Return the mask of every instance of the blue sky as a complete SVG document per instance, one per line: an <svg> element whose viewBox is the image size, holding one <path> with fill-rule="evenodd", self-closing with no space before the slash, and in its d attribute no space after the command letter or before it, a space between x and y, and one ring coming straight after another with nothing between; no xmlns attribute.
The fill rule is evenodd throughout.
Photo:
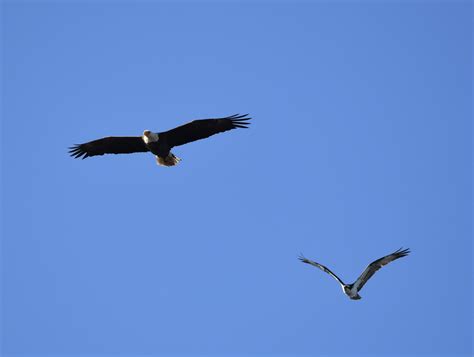
<svg viewBox="0 0 474 357"><path fill-rule="evenodd" d="M74 2L7 2L2 3L2 315L2 352L6 355L213 355L414 355L470 355L472 351L472 192L471 188L472 10L471 2L352 2L258 3ZM67 146L110 135L140 135L145 128L161 132L193 119L249 112L253 118L250 130L237 130L174 149L183 160L177 168L158 167L150 154L98 157L80 161L67 156ZM345 281L353 282L368 263L403 246L411 248L413 254L382 269L361 291L362 301L350 301L328 275L296 260L299 252L330 267Z"/></svg>

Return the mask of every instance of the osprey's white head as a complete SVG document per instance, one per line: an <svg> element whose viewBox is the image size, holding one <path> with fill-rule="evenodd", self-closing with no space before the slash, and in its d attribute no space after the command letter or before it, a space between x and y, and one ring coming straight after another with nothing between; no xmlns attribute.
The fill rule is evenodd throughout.
<svg viewBox="0 0 474 357"><path fill-rule="evenodd" d="M145 130L143 133L143 137L142 137L146 145L147 144L151 142L155 142L158 141L159 137L160 136L156 133L154 133L149 130Z"/></svg>
<svg viewBox="0 0 474 357"><path fill-rule="evenodd" d="M344 292L350 299L357 300L361 299L360 295L359 295L357 290L354 286L354 284L343 285L343 290Z"/></svg>

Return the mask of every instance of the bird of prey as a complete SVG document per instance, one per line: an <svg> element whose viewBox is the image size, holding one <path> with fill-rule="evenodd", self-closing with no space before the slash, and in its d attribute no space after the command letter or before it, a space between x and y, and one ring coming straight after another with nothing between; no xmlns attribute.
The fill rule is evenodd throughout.
<svg viewBox="0 0 474 357"><path fill-rule="evenodd" d="M215 134L238 128L248 128L250 118L248 114L242 115L236 114L228 117L209 119L198 119L168 131L155 133L145 129L142 136L124 137L107 137L81 144L77 144L69 148L69 152L72 157L84 159L88 157L107 154L127 154L141 152L150 152L155 155L157 164L165 166L174 166L182 160L170 152L173 147L178 146L209 137Z"/></svg>
<svg viewBox="0 0 474 357"><path fill-rule="evenodd" d="M401 248L393 253L385 256L370 263L356 281L352 284L346 284L335 274L325 266L309 259L308 259L301 255L299 258L302 262L312 265L322 270L330 275L339 282L345 295L347 295L350 299L355 300L361 299L361 297L358 293L370 278L382 267L395 260L406 256L410 253L410 249L403 249Z"/></svg>

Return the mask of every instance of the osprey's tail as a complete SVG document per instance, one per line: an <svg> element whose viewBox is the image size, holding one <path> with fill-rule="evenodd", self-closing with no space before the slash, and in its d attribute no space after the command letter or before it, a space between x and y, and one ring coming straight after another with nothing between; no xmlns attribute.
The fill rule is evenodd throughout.
<svg viewBox="0 0 474 357"><path fill-rule="evenodd" d="M172 153L170 152L167 157L162 157L156 156L156 161L158 165L164 166L168 166L168 167L177 165L181 160L181 159L177 157Z"/></svg>

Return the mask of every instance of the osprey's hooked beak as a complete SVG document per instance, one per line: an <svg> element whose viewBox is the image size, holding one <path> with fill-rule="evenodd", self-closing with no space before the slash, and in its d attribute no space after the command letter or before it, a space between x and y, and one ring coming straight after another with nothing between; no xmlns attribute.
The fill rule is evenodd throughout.
<svg viewBox="0 0 474 357"><path fill-rule="evenodd" d="M150 130L145 130L143 133L144 136L149 137L149 136L151 132Z"/></svg>

